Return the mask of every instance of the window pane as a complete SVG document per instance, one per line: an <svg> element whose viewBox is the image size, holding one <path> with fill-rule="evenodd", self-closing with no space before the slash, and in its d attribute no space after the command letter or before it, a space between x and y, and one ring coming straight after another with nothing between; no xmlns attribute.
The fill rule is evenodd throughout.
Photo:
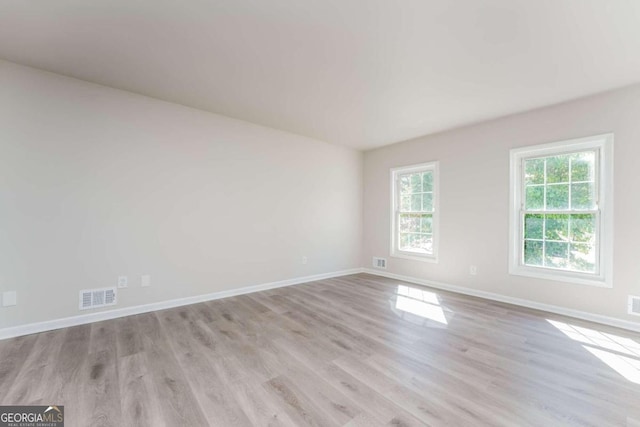
<svg viewBox="0 0 640 427"><path fill-rule="evenodd" d="M420 194L412 194L411 197L411 208L410 210L414 212L417 211L421 211L422 209L422 195Z"/></svg>
<svg viewBox="0 0 640 427"><path fill-rule="evenodd" d="M421 235L416 233L411 235L411 243L413 248L416 249L421 249L424 243L424 237Z"/></svg>
<svg viewBox="0 0 640 427"><path fill-rule="evenodd" d="M420 216L422 217L421 221L421 227L420 231L424 233L432 233L433 231L432 223L433 219L433 215L429 214L424 214Z"/></svg>
<svg viewBox="0 0 640 427"><path fill-rule="evenodd" d="M568 241L569 219L569 215L546 215L545 220L545 239L551 240L555 240Z"/></svg>
<svg viewBox="0 0 640 427"><path fill-rule="evenodd" d="M401 175L400 178L400 193L403 194L407 194L411 192L411 182L410 175Z"/></svg>
<svg viewBox="0 0 640 427"><path fill-rule="evenodd" d="M420 215L410 214L400 214L400 222L399 224L401 233L420 232L421 222Z"/></svg>
<svg viewBox="0 0 640 427"><path fill-rule="evenodd" d="M418 252L426 252L428 245L430 248L431 235L426 234L414 233L401 233L400 249L402 250Z"/></svg>
<svg viewBox="0 0 640 427"><path fill-rule="evenodd" d="M425 252L429 254L433 254L433 235L431 234L425 234L424 236L423 234L424 240L424 244L423 248Z"/></svg>
<svg viewBox="0 0 640 427"><path fill-rule="evenodd" d="M572 155L572 164L571 179L573 182L578 181L594 181L595 152L593 150L589 152L579 153Z"/></svg>
<svg viewBox="0 0 640 427"><path fill-rule="evenodd" d="M543 231L544 215L538 214L525 214L525 233L524 235L525 239L543 239Z"/></svg>
<svg viewBox="0 0 640 427"><path fill-rule="evenodd" d="M414 193L418 193L422 192L422 180L421 173L410 174L411 184L411 192Z"/></svg>
<svg viewBox="0 0 640 427"><path fill-rule="evenodd" d="M528 265L543 266L542 258L543 260L543 242L537 241L525 240L524 245L524 263Z"/></svg>
<svg viewBox="0 0 640 427"><path fill-rule="evenodd" d="M411 247L410 250L418 251L419 252L432 253L432 234L411 234L411 238L410 243Z"/></svg>
<svg viewBox="0 0 640 427"><path fill-rule="evenodd" d="M410 247L410 243L409 234L405 233L401 233L400 236L399 248L402 250L408 250Z"/></svg>
<svg viewBox="0 0 640 427"><path fill-rule="evenodd" d="M433 211L433 194L431 193L425 193L423 194L422 205L422 210L430 212Z"/></svg>
<svg viewBox="0 0 640 427"><path fill-rule="evenodd" d="M532 159L528 160L525 160L525 185L536 184L544 184L544 159Z"/></svg>
<svg viewBox="0 0 640 427"><path fill-rule="evenodd" d="M578 214L574 215L571 215L570 222L571 222L570 229L571 232L570 237L572 242L578 242L595 243L596 218L596 214Z"/></svg>
<svg viewBox="0 0 640 427"><path fill-rule="evenodd" d="M549 267L560 268L564 268L568 267L568 254L569 244L562 242L548 242L548 241L544 243L545 247L544 265Z"/></svg>
<svg viewBox="0 0 640 427"><path fill-rule="evenodd" d="M572 244L570 250L570 267L572 270L584 272L595 272L595 249L593 245L585 244Z"/></svg>
<svg viewBox="0 0 640 427"><path fill-rule="evenodd" d="M525 208L531 210L540 210L544 208L544 186L537 186L533 187L526 187L526 191Z"/></svg>
<svg viewBox="0 0 640 427"><path fill-rule="evenodd" d="M546 205L547 209L552 210L565 210L569 208L569 185L568 184L564 185L559 185L547 186L546 197Z"/></svg>
<svg viewBox="0 0 640 427"><path fill-rule="evenodd" d="M546 163L547 183L569 183L569 171L570 155L560 155L546 158Z"/></svg>
<svg viewBox="0 0 640 427"><path fill-rule="evenodd" d="M590 183L582 183L578 184L571 184L571 205L572 209L595 209L595 191L594 184Z"/></svg>
<svg viewBox="0 0 640 427"><path fill-rule="evenodd" d="M401 197L400 210L403 211L411 211L411 196L409 195L402 195Z"/></svg>
<svg viewBox="0 0 640 427"><path fill-rule="evenodd" d="M409 248L407 249L416 249L418 244L416 234L412 233L410 234L409 235Z"/></svg>
<svg viewBox="0 0 640 427"><path fill-rule="evenodd" d="M422 191L426 192L430 192L433 191L433 172L424 172L423 174L422 183L423 181L423 186Z"/></svg>

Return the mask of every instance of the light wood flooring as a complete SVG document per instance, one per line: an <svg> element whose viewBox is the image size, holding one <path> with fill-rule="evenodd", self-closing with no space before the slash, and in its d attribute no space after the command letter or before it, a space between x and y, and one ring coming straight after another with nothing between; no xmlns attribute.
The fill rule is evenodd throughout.
<svg viewBox="0 0 640 427"><path fill-rule="evenodd" d="M67 426L399 426L640 426L640 335L532 310L444 292L365 274L349 276L0 341L0 404L64 404Z"/></svg>

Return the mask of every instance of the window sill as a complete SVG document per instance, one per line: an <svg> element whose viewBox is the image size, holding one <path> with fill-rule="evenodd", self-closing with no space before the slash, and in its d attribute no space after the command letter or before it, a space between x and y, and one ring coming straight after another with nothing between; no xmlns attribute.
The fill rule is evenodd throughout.
<svg viewBox="0 0 640 427"><path fill-rule="evenodd" d="M611 281L599 276L592 276L584 274L565 272L548 269L520 266L510 266L509 274L518 276L522 276L554 281L571 283L576 284L586 285L604 288L613 288Z"/></svg>

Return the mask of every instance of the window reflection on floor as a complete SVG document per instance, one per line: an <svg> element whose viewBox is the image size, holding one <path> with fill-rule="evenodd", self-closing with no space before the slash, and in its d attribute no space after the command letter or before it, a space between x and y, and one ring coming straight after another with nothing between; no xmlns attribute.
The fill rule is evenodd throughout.
<svg viewBox="0 0 640 427"><path fill-rule="evenodd" d="M616 335L548 319L547 321L563 333L570 338L583 344L583 348L595 356L629 381L640 385L640 344L632 339L618 336Z"/></svg>
<svg viewBox="0 0 640 427"><path fill-rule="evenodd" d="M435 293L424 290L403 285L398 285L394 297L390 302L392 311L397 315L410 322L421 325L433 325L434 323L441 326L446 326L453 313L449 310L444 309L441 305L439 298Z"/></svg>

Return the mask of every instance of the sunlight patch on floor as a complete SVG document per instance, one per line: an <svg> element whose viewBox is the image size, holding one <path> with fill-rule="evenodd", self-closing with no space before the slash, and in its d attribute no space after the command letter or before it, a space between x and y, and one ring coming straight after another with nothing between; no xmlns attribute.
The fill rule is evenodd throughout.
<svg viewBox="0 0 640 427"><path fill-rule="evenodd" d="M448 323L447 317L438 297L435 293L424 290L403 285L398 285L396 291L395 300L390 301L392 310L398 315L408 321L415 323L424 324L425 320L433 321L446 326Z"/></svg>
<svg viewBox="0 0 640 427"><path fill-rule="evenodd" d="M547 319L548 322L559 330L568 337L583 344L583 348L588 351L626 379L636 384L640 384L640 344L632 339L583 327L577 326L562 322Z"/></svg>

